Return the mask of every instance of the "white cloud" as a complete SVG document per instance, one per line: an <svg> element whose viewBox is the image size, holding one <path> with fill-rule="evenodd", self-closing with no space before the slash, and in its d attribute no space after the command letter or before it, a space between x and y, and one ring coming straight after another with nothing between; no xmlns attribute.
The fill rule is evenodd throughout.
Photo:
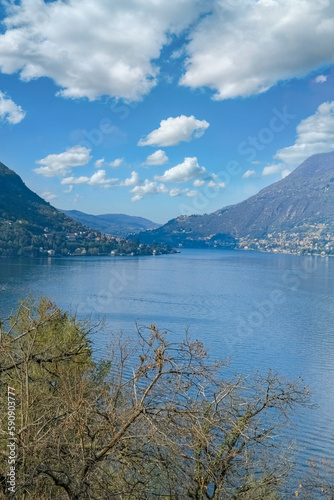
<svg viewBox="0 0 334 500"><path fill-rule="evenodd" d="M262 176L267 176L276 174L281 173L284 169L284 165L280 163L281 164L275 164L264 167L263 171L262 172Z"/></svg>
<svg viewBox="0 0 334 500"><path fill-rule="evenodd" d="M62 179L61 184L63 185L86 184L94 186L95 185L106 186L111 187L111 184L117 182L119 179L110 179L106 178L106 170L99 170L94 173L91 177L83 176L76 178L72 176L67 178Z"/></svg>
<svg viewBox="0 0 334 500"><path fill-rule="evenodd" d="M72 176L61 179L61 184L64 185L70 185L79 184L83 184L88 182L90 178L86 176L81 176L77 178L73 176Z"/></svg>
<svg viewBox="0 0 334 500"><path fill-rule="evenodd" d="M109 163L108 165L113 168L117 168L118 167L123 163L124 159L125 158L120 158L116 159Z"/></svg>
<svg viewBox="0 0 334 500"><path fill-rule="evenodd" d="M326 82L328 77L325 75L319 75L314 79L315 83L324 83Z"/></svg>
<svg viewBox="0 0 334 500"><path fill-rule="evenodd" d="M179 196L188 190L185 189L185 190L178 188L172 188L169 192L169 196L171 197L175 197Z"/></svg>
<svg viewBox="0 0 334 500"><path fill-rule="evenodd" d="M200 194L195 190L191 190L188 188L183 189L179 188L172 188L169 192L169 196L171 197L175 197L184 195L184 194L188 197L194 197Z"/></svg>
<svg viewBox="0 0 334 500"><path fill-rule="evenodd" d="M185 47L181 47L181 48L174 50L170 57L172 60L178 59L185 55Z"/></svg>
<svg viewBox="0 0 334 500"><path fill-rule="evenodd" d="M288 176L291 172L289 169L284 169L282 172L282 179L283 179Z"/></svg>
<svg viewBox="0 0 334 500"><path fill-rule="evenodd" d="M198 195L199 195L201 194L197 192L199 191L193 190L191 190L187 192L186 195L188 197L194 197Z"/></svg>
<svg viewBox="0 0 334 500"><path fill-rule="evenodd" d="M49 202L53 200L58 198L58 196L57 195L50 192L51 191L47 191L43 193L42 192L41 197L44 199Z"/></svg>
<svg viewBox="0 0 334 500"><path fill-rule="evenodd" d="M73 191L74 187L74 186L70 184L67 190L64 190L64 193L67 194L71 193Z"/></svg>
<svg viewBox="0 0 334 500"><path fill-rule="evenodd" d="M163 150L157 150L152 154L147 157L144 163L144 164L149 165L162 165L168 162L168 158L166 154Z"/></svg>
<svg viewBox="0 0 334 500"><path fill-rule="evenodd" d="M197 177L205 175L207 172L205 167L199 167L198 161L196 157L191 158L187 156L184 160L184 162L168 170L166 170L162 176L154 176L155 180L166 182L170 182L181 183L189 181Z"/></svg>
<svg viewBox="0 0 334 500"><path fill-rule="evenodd" d="M156 0L109 1L105 0L55 0L47 3L43 0L4 1L7 11L3 23L4 29L0 37L0 66L3 73L10 74L19 73L23 81L49 76L60 88L60 94L65 97L94 99L106 95L131 101L138 101L156 85L159 75L158 59L164 46L196 20L200 20L189 34L190 42L185 49L187 54L186 71L180 83L192 87L207 86L216 90L216 99L222 99L261 93L282 80L303 76L312 71L333 63L334 27L334 3L329 0L235 0L184 0L180 1ZM184 46L172 53L171 59L183 56ZM211 13L200 18L199 14L210 9Z"/></svg>
<svg viewBox="0 0 334 500"><path fill-rule="evenodd" d="M101 168L102 167L105 160L104 159L104 158L97 160L94 165L96 169L97 168Z"/></svg>
<svg viewBox="0 0 334 500"><path fill-rule="evenodd" d="M242 178L246 179L252 176L256 175L256 171L254 170L248 170L243 174Z"/></svg>
<svg viewBox="0 0 334 500"><path fill-rule="evenodd" d="M203 17L196 27L190 34L190 42L187 48L188 56L186 71L181 80L181 84L194 88L206 86L216 90L215 99L224 99L257 94L267 90L278 82L295 77L302 77L312 71L334 62L334 2L329 0L241 0L233 2L218 0L214 4L211 15Z"/></svg>
<svg viewBox="0 0 334 500"><path fill-rule="evenodd" d="M8 97L4 93L0 91L0 119L5 122L6 121L11 124L17 124L21 122L25 117L26 113L23 109Z"/></svg>
<svg viewBox="0 0 334 500"><path fill-rule="evenodd" d="M224 182L218 183L215 182L211 180L211 181L208 182L208 186L209 188L218 189L225 188L226 186L226 184Z"/></svg>
<svg viewBox="0 0 334 500"><path fill-rule="evenodd" d="M328 152L334 150L334 101L321 104L318 108L315 114L310 116L301 122L297 127L297 138L294 145L281 149L276 153L275 158L283 162L289 166L297 166L310 156L314 154Z"/></svg>
<svg viewBox="0 0 334 500"><path fill-rule="evenodd" d="M59 154L51 154L40 160L36 161L36 163L44 166L34 169L35 173L48 177L63 176L69 173L72 169L74 167L82 166L88 164L92 158L90 155L90 149L80 146L74 146Z"/></svg>
<svg viewBox="0 0 334 500"><path fill-rule="evenodd" d="M89 185L93 185L108 184L116 181L119 179L106 179L106 171L104 170L99 170L91 176L88 182Z"/></svg>
<svg viewBox="0 0 334 500"><path fill-rule="evenodd" d="M65 97L76 98L86 97L92 100L104 95L122 98L131 101L139 101L156 83L159 69L152 61L158 59L163 46L169 43L173 34L179 35L199 14L202 2L198 0L184 0L180 1L158 0L109 1L105 0L57 0L47 3L43 0L23 0L18 4L6 1L7 15L4 21L6 31L0 37L0 64L3 73L11 74L19 72L22 80L28 81L39 77L50 77L61 89L60 94Z"/></svg>
<svg viewBox="0 0 334 500"><path fill-rule="evenodd" d="M192 116L181 115L175 118L171 117L160 122L160 127L148 134L148 136L142 139L138 143L139 146L171 146L176 145L183 141L189 142L193 139L201 137L209 126L208 122L204 120L199 120Z"/></svg>
<svg viewBox="0 0 334 500"><path fill-rule="evenodd" d="M182 189L180 188L173 188L169 191L169 195L170 197L174 197L181 196L182 194L186 194L189 190L189 188Z"/></svg>
<svg viewBox="0 0 334 500"><path fill-rule="evenodd" d="M120 183L120 186L139 186L143 184L143 183L142 179L141 181L137 172L133 171L131 174L131 177L126 179Z"/></svg>
<svg viewBox="0 0 334 500"><path fill-rule="evenodd" d="M139 186L135 186L130 192L134 194L134 195L131 199L132 202L138 201L145 197L146 195L153 194L168 193L168 189L163 185L165 184L159 184L156 182L146 179L143 184L144 185Z"/></svg>
<svg viewBox="0 0 334 500"><path fill-rule="evenodd" d="M196 187L200 187L204 185L205 184L205 180L196 179L193 183L193 186Z"/></svg>

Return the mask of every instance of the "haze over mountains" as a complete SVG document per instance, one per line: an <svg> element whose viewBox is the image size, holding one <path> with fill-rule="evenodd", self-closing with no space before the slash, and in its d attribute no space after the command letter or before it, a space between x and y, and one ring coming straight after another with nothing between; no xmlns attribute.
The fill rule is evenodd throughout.
<svg viewBox="0 0 334 500"><path fill-rule="evenodd" d="M135 234L145 230L158 228L160 225L142 217L131 216L122 214L110 214L94 215L88 214L75 210L60 210L65 214L78 222L103 233L120 237L125 237L130 234Z"/></svg>
<svg viewBox="0 0 334 500"><path fill-rule="evenodd" d="M284 248L294 250L299 246L311 250L312 245L307 246L305 239L325 240L328 250L334 237L334 152L312 156L304 162L287 177L263 189L256 195L238 204L226 207L208 215L179 216L156 230L140 233L139 237L142 242L162 242L177 246L220 246L224 247L269 249L278 248L284 243ZM319 251L319 244L313 242Z"/></svg>

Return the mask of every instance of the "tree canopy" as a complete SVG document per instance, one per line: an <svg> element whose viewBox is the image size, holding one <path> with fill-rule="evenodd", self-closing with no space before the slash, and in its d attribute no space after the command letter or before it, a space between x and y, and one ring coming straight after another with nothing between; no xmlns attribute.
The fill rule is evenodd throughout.
<svg viewBox="0 0 334 500"><path fill-rule="evenodd" d="M112 337L108 360L95 361L91 338L95 327L62 311L45 298L36 304L31 299L21 303L16 314L1 324L0 353L1 399L6 402L8 386L14 389L16 418L15 433L16 453L14 498L44 500L79 500L90 499L149 500L153 499L174 500L279 499L279 489L290 471L289 447L273 439L297 404L308 404L308 391L300 381L296 383L282 379L272 372L245 377L241 375L229 380L224 379L224 363L212 363L202 343L191 339L187 333L179 342L170 341L168 333L159 331L155 325L145 328L137 328L137 338L128 340L119 335ZM7 405L2 403L0 412L1 422L0 447L0 487L4 498L8 491L8 418Z"/></svg>

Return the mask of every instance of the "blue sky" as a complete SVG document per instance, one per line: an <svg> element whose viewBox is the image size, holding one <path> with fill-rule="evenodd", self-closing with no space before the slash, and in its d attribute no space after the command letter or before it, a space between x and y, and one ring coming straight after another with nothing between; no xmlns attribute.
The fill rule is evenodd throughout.
<svg viewBox="0 0 334 500"><path fill-rule="evenodd" d="M242 200L287 175L311 154L334 150L334 3L329 0L185 0L74 0L45 2L41 0L4 1L0 1L2 21L0 35L0 160L19 174L30 188L59 208L80 210L89 213L124 213L146 217L162 223L181 214L209 213Z"/></svg>

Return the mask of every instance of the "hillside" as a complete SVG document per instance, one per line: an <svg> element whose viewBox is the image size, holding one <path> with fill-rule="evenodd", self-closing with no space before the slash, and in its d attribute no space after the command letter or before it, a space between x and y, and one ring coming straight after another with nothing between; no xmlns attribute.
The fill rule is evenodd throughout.
<svg viewBox="0 0 334 500"><path fill-rule="evenodd" d="M127 255L147 255L171 252L160 245L149 246L145 245L139 245L137 241L130 241L118 238L105 236L98 231L89 228L60 212L28 188L17 174L0 162L0 257L12 256L73 255L96 255L100 254Z"/></svg>
<svg viewBox="0 0 334 500"><path fill-rule="evenodd" d="M290 251L294 253L306 252L315 253L332 253L334 245L334 152L311 156L287 177L263 189L256 195L238 204L226 207L208 215L181 216L170 221L159 229L139 234L140 240L144 242L158 241L178 246L214 246L267 250Z"/></svg>
<svg viewBox="0 0 334 500"><path fill-rule="evenodd" d="M76 221L102 233L120 237L125 237L130 234L136 234L142 231L159 228L161 226L145 218L120 214L110 214L94 215L88 214L75 210L61 210L62 212Z"/></svg>
<svg viewBox="0 0 334 500"><path fill-rule="evenodd" d="M5 166L4 164L0 163L0 223L9 222L24 221L25 228L34 230L38 233L48 226L50 230L74 232L82 230L82 225L75 222L57 210L27 187L22 180L16 173Z"/></svg>

